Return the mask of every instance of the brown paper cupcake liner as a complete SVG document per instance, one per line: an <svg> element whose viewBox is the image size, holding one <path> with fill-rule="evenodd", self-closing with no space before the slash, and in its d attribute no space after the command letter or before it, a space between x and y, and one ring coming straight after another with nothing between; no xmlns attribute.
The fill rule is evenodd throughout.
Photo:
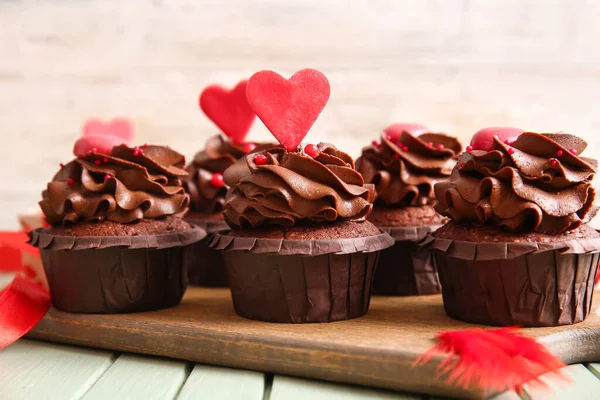
<svg viewBox="0 0 600 400"><path fill-rule="evenodd" d="M32 231L30 244L39 247L43 265L49 284L52 303L58 309L69 312L80 313L123 313L156 310L177 305L183 296L187 283L185 271L190 258L190 245L206 237L206 232L200 228L196 227L189 231L156 235L125 237L78 237L54 235L44 230Z"/></svg>
<svg viewBox="0 0 600 400"><path fill-rule="evenodd" d="M438 229L441 225L434 225L403 227L378 227L383 231L389 233L395 240L395 244L391 247L382 251L380 257L375 274L372 291L373 295L402 296L425 295L441 293L441 287L431 251L418 245L429 233Z"/></svg>
<svg viewBox="0 0 600 400"><path fill-rule="evenodd" d="M229 227L224 220L206 220L190 218L185 218L188 222L196 225L204 229L209 234L206 238L198 242L193 245L191 260L188 267L188 282L190 285L207 287L229 287L227 276L222 253L209 247L208 245L212 237L212 233L229 229Z"/></svg>
<svg viewBox="0 0 600 400"><path fill-rule="evenodd" d="M573 324L583 321L590 313L594 286L594 280L600 256L600 238L547 243L499 243L469 242L437 238L430 235L421 244L433 250L441 284L445 311L450 317L467 322L489 325L502 326L518 325L526 327L553 326Z"/></svg>
<svg viewBox="0 0 600 400"><path fill-rule="evenodd" d="M246 318L274 322L298 323L325 322L350 319L362 316L368 311L373 273L381 250L393 245L393 239L387 234L354 239L306 240L292 240L234 237L216 233L210 243L211 248L223 250L235 310L237 314Z"/></svg>

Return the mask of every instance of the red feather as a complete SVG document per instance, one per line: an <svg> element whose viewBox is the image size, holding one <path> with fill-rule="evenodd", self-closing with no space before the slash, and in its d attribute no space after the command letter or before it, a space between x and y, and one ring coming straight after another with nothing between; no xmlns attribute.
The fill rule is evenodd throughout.
<svg viewBox="0 0 600 400"><path fill-rule="evenodd" d="M448 354L438 365L439 376L446 375L448 382L466 388L472 384L495 391L502 391L511 389L521 393L523 384L527 383L535 385L548 386L539 379L541 375L552 372L562 379L569 380L559 370L566 365L562 361L549 352L545 346L531 338L525 336L518 332L516 326L492 330L472 329L457 331L442 331L437 334L437 344L419 357L413 365L426 363L436 356Z"/></svg>

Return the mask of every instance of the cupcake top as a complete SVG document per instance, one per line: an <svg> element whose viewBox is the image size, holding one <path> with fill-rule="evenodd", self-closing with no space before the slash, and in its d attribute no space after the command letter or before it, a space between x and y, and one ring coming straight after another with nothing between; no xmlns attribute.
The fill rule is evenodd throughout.
<svg viewBox="0 0 600 400"><path fill-rule="evenodd" d="M187 211L190 200L182 185L181 178L187 176L187 172L183 169L185 164L184 156L165 146L149 146L131 148L126 145L119 145L108 151L101 152L96 149L92 149L82 156L61 167L42 194L43 199L39 204L49 224L55 227L87 222L111 221L124 224L136 222L145 219L157 219L173 215L181 216Z"/></svg>
<svg viewBox="0 0 600 400"><path fill-rule="evenodd" d="M210 138L205 145L205 149L197 153L192 161L186 168L190 176L183 179L184 186L190 195L190 208L192 211L205 213L213 213L222 211L223 205L228 187L224 183L222 174L240 158L256 147L255 143L239 143L223 138L220 134Z"/></svg>
<svg viewBox="0 0 600 400"><path fill-rule="evenodd" d="M597 169L597 161L579 156L588 145L582 138L568 134L543 134L526 132L519 135L514 142L508 139L503 142L501 136L490 137L489 146L483 146L484 150L469 146L468 152L461 155L451 175L450 181L436 184L435 190L439 203L436 207L437 211L457 221L468 220L499 227L514 232L535 232L549 234L559 234L576 228L593 218L598 209L594 205L595 191L591 183Z"/></svg>
<svg viewBox="0 0 600 400"><path fill-rule="evenodd" d="M375 184L377 195L376 204L388 207L409 206L421 206L435 203L434 185L439 182L447 180L456 162L457 155L461 150L461 144L455 138L439 133L423 133L418 136L405 130L387 129L381 136L381 142L373 141L372 145L364 148L361 156L357 161L357 169L363 176L366 182Z"/></svg>
<svg viewBox="0 0 600 400"><path fill-rule="evenodd" d="M371 185L365 184L362 176L355 170L353 159L348 155L330 144L321 143L316 146L308 144L303 151L287 151L282 147L263 147L241 159L224 173L225 183L231 187L228 193L224 207L224 215L227 223L234 228L256 228L269 225L276 225L288 227L307 222L362 221L371 212L375 189Z"/></svg>

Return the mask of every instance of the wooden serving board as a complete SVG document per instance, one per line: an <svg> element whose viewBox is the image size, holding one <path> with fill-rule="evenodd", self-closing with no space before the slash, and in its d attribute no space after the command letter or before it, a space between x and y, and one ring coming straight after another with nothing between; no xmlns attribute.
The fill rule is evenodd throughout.
<svg viewBox="0 0 600 400"><path fill-rule="evenodd" d="M392 389L446 396L480 398L489 395L476 388L466 390L448 385L443 378L436 378L436 364L432 362L423 366L412 367L414 360L433 345L436 333L441 330L463 329L475 326L450 319L444 314L441 295L414 297L373 297L369 313L364 317L352 320L321 324L281 324L252 321L237 316L232 307L228 289L189 288L180 306L155 312L111 315L73 314L51 309L39 324L29 333L29 337L65 343L162 356L203 363ZM549 349L567 363L600 361L600 311L595 302L590 318L584 322L573 326L525 329L526 333L545 343Z"/></svg>

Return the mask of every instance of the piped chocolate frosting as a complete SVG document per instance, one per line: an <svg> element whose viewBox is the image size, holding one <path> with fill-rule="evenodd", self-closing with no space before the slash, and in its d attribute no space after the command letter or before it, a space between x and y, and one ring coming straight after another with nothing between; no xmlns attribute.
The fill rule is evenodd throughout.
<svg viewBox="0 0 600 400"><path fill-rule="evenodd" d="M417 136L404 131L397 138L384 133L381 137L381 142L364 148L361 156L357 161L357 169L363 176L366 182L375 184L377 195L377 203L388 207L403 206L418 206L435 203L434 185L438 182L447 180L456 162L457 155L461 152L461 144L455 138L439 133L427 133Z"/></svg>
<svg viewBox="0 0 600 400"><path fill-rule="evenodd" d="M211 184L211 180L214 173L219 173L223 174L225 170L235 163L237 160L245 155L244 144L239 144L232 141L224 139L221 135L215 135L206 142L205 149L199 152L195 155L193 160L186 168L189 174L183 181L186 189L190 196L191 201L190 206L191 211L207 213L220 212L222 209L228 187L226 185L218 187Z"/></svg>
<svg viewBox="0 0 600 400"><path fill-rule="evenodd" d="M188 208L189 198L182 185L181 178L188 175L184 169L185 157L179 153L167 147L159 146L146 146L141 150L122 145L114 147L109 154L91 152L64 165L54 177L42 194L43 199L39 204L51 226L68 225L83 222L98 222L106 220L122 223L131 223L144 219L155 219L173 215L184 215Z"/></svg>
<svg viewBox="0 0 600 400"><path fill-rule="evenodd" d="M435 190L439 203L436 207L437 211L457 221L470 220L503 228L515 232L536 232L550 234L557 234L574 229L587 222L596 214L598 208L594 206L595 190L591 183L597 169L597 160L578 156L586 149L587 143L577 136L566 134L544 134L524 132L511 145L494 138L492 151L475 150L462 154L448 182L437 183Z"/></svg>
<svg viewBox="0 0 600 400"><path fill-rule="evenodd" d="M265 146L257 151L242 158L224 173L225 183L230 186L224 206L224 216L227 223L234 228L256 228L267 225L276 225L289 227L299 223L332 221L362 221L371 211L375 193L372 185L365 184L362 176L356 171L353 159L348 155L330 144L320 143L317 147L319 151L314 158L300 151L287 152L280 146ZM254 163L257 155L266 156L266 163Z"/></svg>

